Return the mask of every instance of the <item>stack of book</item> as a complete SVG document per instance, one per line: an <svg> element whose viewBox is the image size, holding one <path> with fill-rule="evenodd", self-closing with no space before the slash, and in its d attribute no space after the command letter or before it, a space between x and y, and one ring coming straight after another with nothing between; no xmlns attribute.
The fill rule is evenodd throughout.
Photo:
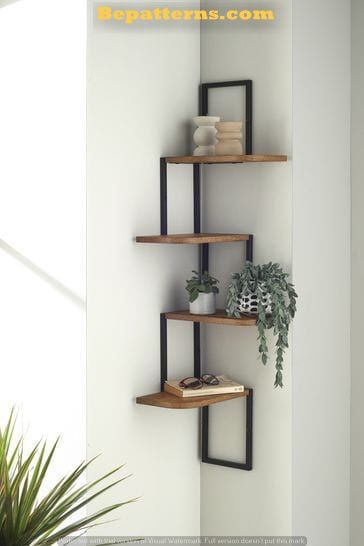
<svg viewBox="0 0 364 546"><path fill-rule="evenodd" d="M206 396L224 394L229 394L244 391L244 386L222 375L223 376L216 376L219 381L219 385L211 385L205 384L199 389L185 388L179 387L179 380L169 380L164 383L164 391L182 398L191 397Z"/></svg>

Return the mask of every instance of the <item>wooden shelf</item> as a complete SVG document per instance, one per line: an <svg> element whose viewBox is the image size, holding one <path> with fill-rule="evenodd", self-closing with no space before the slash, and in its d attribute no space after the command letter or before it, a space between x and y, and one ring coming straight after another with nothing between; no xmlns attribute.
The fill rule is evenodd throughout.
<svg viewBox="0 0 364 546"><path fill-rule="evenodd" d="M236 326L256 326L256 316L251 316L245 315L240 318L230 317L227 314L224 310L217 310L215 314L211 315L203 315L191 314L188 310L179 311L169 312L165 313L166 318L170 320L190 321L195 322L203 323L222 324Z"/></svg>
<svg viewBox="0 0 364 546"><path fill-rule="evenodd" d="M287 161L287 155L260 155L237 155L215 156L173 156L165 158L167 163L178 164L227 164L231 163L235 164L248 163L283 162Z"/></svg>
<svg viewBox="0 0 364 546"><path fill-rule="evenodd" d="M141 243L173 244L195 244L218 243L223 243L245 241L249 240L249 235L243 234L233 234L211 233L200 233L196 234L193 233L189 234L156 235L146 236L136 236L136 242Z"/></svg>
<svg viewBox="0 0 364 546"><path fill-rule="evenodd" d="M237 398L245 397L249 395L249 390L245 389L243 392L208 396L202 396L187 398L178 397L166 392L161 392L144 396L138 397L135 399L137 404L174 409L188 409L199 408Z"/></svg>

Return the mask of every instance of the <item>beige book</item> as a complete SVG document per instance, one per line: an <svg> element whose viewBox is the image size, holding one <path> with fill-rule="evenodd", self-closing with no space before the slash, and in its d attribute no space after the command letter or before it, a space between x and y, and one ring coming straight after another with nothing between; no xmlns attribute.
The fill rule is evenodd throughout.
<svg viewBox="0 0 364 546"><path fill-rule="evenodd" d="M223 394L227 394L244 391L244 386L222 375L216 377L220 380L218 385L211 385L203 384L202 388L198 389L184 389L179 386L179 380L169 380L164 383L164 391L179 397L193 397L214 395Z"/></svg>

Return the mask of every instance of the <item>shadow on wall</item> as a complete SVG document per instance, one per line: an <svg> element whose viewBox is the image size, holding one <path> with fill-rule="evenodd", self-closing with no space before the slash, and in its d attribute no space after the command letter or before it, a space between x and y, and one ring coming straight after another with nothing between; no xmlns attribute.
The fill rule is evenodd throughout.
<svg viewBox="0 0 364 546"><path fill-rule="evenodd" d="M4 240L0 239L0 248L44 281L74 304L83 310L86 310L86 302L81 296L74 292L55 278L50 275L34 263L11 246L7 244Z"/></svg>

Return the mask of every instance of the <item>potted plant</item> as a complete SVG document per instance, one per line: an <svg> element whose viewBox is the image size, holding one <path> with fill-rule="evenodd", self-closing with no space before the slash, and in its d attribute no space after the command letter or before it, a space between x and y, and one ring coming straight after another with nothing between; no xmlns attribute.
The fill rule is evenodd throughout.
<svg viewBox="0 0 364 546"><path fill-rule="evenodd" d="M214 314L216 310L216 296L219 292L217 285L219 281L213 277L206 271L201 274L193 270L194 274L191 279L187 280L186 289L189 295L190 313L203 315Z"/></svg>
<svg viewBox="0 0 364 546"><path fill-rule="evenodd" d="M106 484L104 482L118 472L121 467L117 468L89 484L79 483L79 479L84 475L90 463L83 462L69 474L65 476L47 492L43 491L44 483L47 479L49 467L53 459L58 439L48 451L45 443L38 442L25 456L24 451L24 440L22 436L14 438L15 417L13 411L4 428L0 428L0 546L51 546L77 532L84 533L87 529L101 524L97 521L107 514L132 501L120 502L88 515L83 515L83 510L90 502L118 484L126 478L117 479ZM77 517L79 510L81 514Z"/></svg>
<svg viewBox="0 0 364 546"><path fill-rule="evenodd" d="M240 272L233 274L228 290L227 305L227 312L229 316L240 317L240 313L257 315L259 350L260 357L264 365L268 362L268 349L266 331L272 328L276 338L276 375L274 387L283 387L283 379L282 375L284 351L288 346L288 338L289 326L295 315L297 294L293 285L287 279L289 275L283 271L279 264L270 263L262 265L255 265L248 261Z"/></svg>

